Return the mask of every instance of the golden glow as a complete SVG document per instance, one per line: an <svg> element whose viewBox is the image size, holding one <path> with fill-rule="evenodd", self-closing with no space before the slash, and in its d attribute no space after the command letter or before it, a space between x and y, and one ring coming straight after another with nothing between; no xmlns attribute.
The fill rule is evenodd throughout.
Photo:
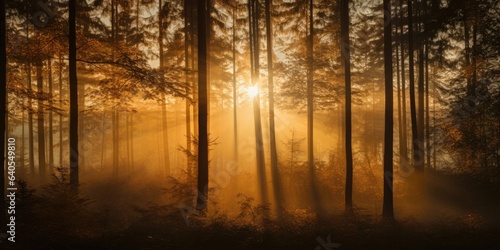
<svg viewBox="0 0 500 250"><path fill-rule="evenodd" d="M259 90L257 86L257 84L253 86L252 86L247 89L247 92L251 99L252 98L253 98L257 96L259 92Z"/></svg>

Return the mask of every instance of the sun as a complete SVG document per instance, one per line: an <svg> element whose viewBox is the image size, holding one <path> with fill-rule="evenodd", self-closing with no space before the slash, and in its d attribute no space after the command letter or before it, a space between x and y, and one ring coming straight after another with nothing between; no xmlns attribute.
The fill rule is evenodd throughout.
<svg viewBox="0 0 500 250"><path fill-rule="evenodd" d="M258 85L256 85L249 87L247 90L247 92L251 99L252 98L253 98L257 96L259 92L259 90L257 86Z"/></svg>

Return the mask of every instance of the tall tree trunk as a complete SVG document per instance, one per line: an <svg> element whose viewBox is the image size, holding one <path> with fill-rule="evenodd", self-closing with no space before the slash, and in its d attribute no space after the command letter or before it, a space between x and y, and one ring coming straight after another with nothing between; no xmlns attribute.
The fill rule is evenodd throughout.
<svg viewBox="0 0 500 250"><path fill-rule="evenodd" d="M21 131L21 138L20 157L20 165L19 174L24 178L26 178L25 173L25 113L23 109L22 113L21 124L22 124Z"/></svg>
<svg viewBox="0 0 500 250"><path fill-rule="evenodd" d="M426 130L426 137L425 139L426 147L427 167L430 168L431 166L431 156L430 135L430 117L429 96L429 45L428 43L425 47L425 109L426 113L425 118L426 127L425 132Z"/></svg>
<svg viewBox="0 0 500 250"><path fill-rule="evenodd" d="M207 46L208 43L207 38L207 5L209 4L209 0L197 0L198 14L198 107L199 111L198 116L199 129L198 158L198 175L197 188L198 192L197 196L196 209L200 211L206 210L208 199L208 178L209 174L208 169L209 162L208 155L208 139L207 116L208 112L207 105Z"/></svg>
<svg viewBox="0 0 500 250"><path fill-rule="evenodd" d="M77 86L78 96L78 103L79 111L84 111L85 109L85 81L80 81ZM86 112L81 112L82 116L79 120L78 128L78 132L79 142L84 142L85 140L85 130L86 116ZM86 163L87 165L86 157L80 157L79 160L79 166L85 169ZM79 149L79 153L85 155L83 156L87 156L85 150L89 150L85 147L85 143L81 143L82 147Z"/></svg>
<svg viewBox="0 0 500 250"><path fill-rule="evenodd" d="M313 22L313 0L309 0L309 4L308 27L309 33L307 37L307 76L306 74L307 80L307 155L309 171L314 173L314 156L313 147L314 147L313 140L313 115L314 111L313 88L313 73L314 69L313 58L313 40L314 35Z"/></svg>
<svg viewBox="0 0 500 250"><path fill-rule="evenodd" d="M5 171L3 170L7 168L7 165L5 163L5 156L3 152L5 152L6 139L5 136L6 132L7 112L7 102L5 101L7 97L7 63L6 40L6 1L2 1L0 4L0 28L5 31L0 33L0 81L4 83L0 90L0 99L3 102L0 106L0 113L1 117L0 128L0 152L2 152L0 158L3 166L2 170L0 174L0 195L1 199L0 206L0 221L1 225L6 225L6 203L4 202L5 192Z"/></svg>
<svg viewBox="0 0 500 250"><path fill-rule="evenodd" d="M414 168L418 170L418 162L420 157L419 150L417 123L416 107L415 92L414 65L414 60L413 31L413 27L412 0L408 0L408 24L409 46L408 50L409 56L409 77L410 85L409 83L410 100L411 122L412 134L413 156L413 163Z"/></svg>
<svg viewBox="0 0 500 250"><path fill-rule="evenodd" d="M268 85L269 107L269 120L271 161L271 168L274 197L278 214L279 217L282 212L282 198L281 182L279 174L278 165L278 160L276 144L275 126L274 111L274 94L273 71L273 58L272 27L271 14L272 0L266 0L265 3L266 27L267 52L268 74ZM233 80L236 82L236 79Z"/></svg>
<svg viewBox="0 0 500 250"><path fill-rule="evenodd" d="M113 132L112 136L113 148L113 173L114 177L118 177L119 173L119 163L120 165L119 152L120 149L119 144L119 111L117 110L113 110L112 113L112 128Z"/></svg>
<svg viewBox="0 0 500 250"><path fill-rule="evenodd" d="M28 138L28 144L29 150L28 150L30 174L33 179L35 176L34 153L34 146L33 115L32 102L33 102L31 97L28 97ZM28 92L32 92L32 71L31 62L28 62L27 67L28 82L27 85ZM26 31L26 35L28 40L30 39L29 25L27 25Z"/></svg>
<svg viewBox="0 0 500 250"><path fill-rule="evenodd" d="M392 76L393 78L392 61L392 38L391 34L392 28L392 21L390 0L383 0L384 12L384 20L386 20L384 27L384 62L385 84L385 120L384 143L384 178L383 211L382 213L385 218L394 219L393 204L393 83Z"/></svg>
<svg viewBox="0 0 500 250"><path fill-rule="evenodd" d="M237 3L234 4L232 11L232 81L233 87L232 85L233 95L233 143L234 151L233 153L236 164L238 161L238 127L237 120L238 122L237 115L237 89L236 66L236 60L237 62L236 53L236 14Z"/></svg>
<svg viewBox="0 0 500 250"><path fill-rule="evenodd" d="M341 17L341 45L344 68L345 84L345 143L346 165L346 178L345 201L346 210L350 211L352 208L353 177L352 143L352 128L351 93L351 82L350 59L349 15L349 0L341 0L341 9L340 13Z"/></svg>
<svg viewBox="0 0 500 250"><path fill-rule="evenodd" d="M405 67L404 44L404 37L403 39L404 31L404 25L403 18L404 20L403 4L404 0L400 0L400 14L401 12L400 18L401 22L400 27L401 59L401 92L402 92L401 96L402 100L401 99L402 105L401 104L402 112L402 138L400 150L401 156L402 161L401 162L403 167L402 170L405 171L409 171L408 166L409 161L408 154L408 150L407 127L407 117L406 106L407 102L406 95L406 81Z"/></svg>
<svg viewBox="0 0 500 250"><path fill-rule="evenodd" d="M184 16L185 40L184 49L185 54L186 82L186 96L190 96L191 89L193 85L192 79L191 75L193 70L190 66L190 52L193 48L192 33L192 22L193 16L191 15L190 4L191 4L189 0L184 0ZM186 116L185 120L186 126L186 148L188 152L191 152L191 144L192 140L191 133L191 101L186 97L185 104L185 108ZM187 168L188 178L190 178L192 174L192 162L189 156L186 157L187 163Z"/></svg>
<svg viewBox="0 0 500 250"><path fill-rule="evenodd" d="M131 165L131 161L130 157L131 153L130 148L131 145L130 140L130 130L131 132L130 125L130 112L127 112L125 116L126 124L125 133L126 131L126 143L127 161L127 171L131 172L130 171Z"/></svg>
<svg viewBox="0 0 500 250"><path fill-rule="evenodd" d="M198 63L197 65L199 59L196 45L198 44L198 25L199 25L195 19L197 20L198 11L196 6L191 12L191 17L192 22L191 29L192 40L191 49L190 57L191 55L191 68L193 71L191 75L192 89L192 96L195 101L198 102L198 94L199 96L198 88L198 84L195 84L195 82L198 82L198 74L193 73L198 71ZM198 138L199 134L199 120L198 122L199 111L198 109L199 105L194 105L193 103L192 108L192 117L193 131L194 137ZM194 147L193 150L195 155L198 155L198 147Z"/></svg>
<svg viewBox="0 0 500 250"><path fill-rule="evenodd" d="M167 104L164 91L161 93L162 105L162 124L163 146L163 164L164 162L163 169L165 171L160 171L166 175L170 175L170 166L168 138L167 114L166 107ZM158 38L159 52L159 68L161 73L161 77L162 87L164 87L164 55L163 40L164 36L163 17L161 13L163 7L162 0L159 0L159 11L158 20L159 34Z"/></svg>
<svg viewBox="0 0 500 250"><path fill-rule="evenodd" d="M38 99L37 115L37 119L38 141L38 158L39 172L40 182L42 183L45 181L47 172L46 171L45 145L44 115L42 98ZM40 96L43 92L43 86L42 61L38 62L36 67L37 83L37 91Z"/></svg>
<svg viewBox="0 0 500 250"><path fill-rule="evenodd" d="M48 120L49 118L48 133L48 140L49 144L48 149L49 156L48 157L49 159L48 164L51 169L54 167L54 156L53 129L53 111L49 109L49 115ZM49 68L48 77L48 87L49 95L51 95L52 97L53 91L53 85L52 66L52 62L49 58L48 61L48 70Z"/></svg>
<svg viewBox="0 0 500 250"><path fill-rule="evenodd" d="M403 156L404 152L402 150L403 139L402 136L402 129L403 129L402 125L401 104L401 88L400 77L399 56L399 47L396 41L396 69L397 91L397 102L398 124L398 128L399 150L399 155L400 153L399 161L399 165L400 169L402 168L403 164ZM395 28L396 38L398 35L398 30L399 26L398 25L399 23L397 17L395 23L396 30ZM398 6L396 3L395 8L395 12L397 16L398 10Z"/></svg>
<svg viewBox="0 0 500 250"><path fill-rule="evenodd" d="M79 159L78 136L78 90L76 60L76 0L69 0L69 70L70 102L70 166L70 182L73 190L77 190L79 183L79 178L78 174L79 168Z"/></svg>
<svg viewBox="0 0 500 250"><path fill-rule="evenodd" d="M415 162L418 170L424 171L425 156L424 145L424 130L425 126L424 109L424 66L424 41L420 41L419 54L419 68L418 91L418 117L417 122L418 122L417 126L418 144L417 143L418 149L418 154L419 154L418 158L415 158Z"/></svg>
<svg viewBox="0 0 500 250"><path fill-rule="evenodd" d="M472 62L472 81L471 92L474 94L476 90L477 84L477 39L478 21L479 17L477 15L477 11L474 18L474 22L472 26L473 31L472 38L472 42L473 42L471 50Z"/></svg>
<svg viewBox="0 0 500 250"><path fill-rule="evenodd" d="M167 117L167 112L166 108L167 102L166 100L165 93L162 93L161 96L162 102L163 100L162 107L162 129L163 149L163 169L161 172L168 176L169 174L170 176L170 167L169 146L168 132Z"/></svg>
<svg viewBox="0 0 500 250"><path fill-rule="evenodd" d="M248 4L249 10L250 45L251 65L251 76L253 85L258 88L258 86L260 75L260 63L259 59L260 55L260 43L259 26L260 8L258 0L250 0ZM264 150L263 141L261 120L260 101L259 93L253 98L254 118L255 128L256 148L257 170L261 200L263 204L268 203L267 184L266 178Z"/></svg>
<svg viewBox="0 0 500 250"><path fill-rule="evenodd" d="M134 125L134 114L132 111L129 115L130 131L130 155L131 171L133 172L135 171L134 166L135 166L134 153L135 152L134 147Z"/></svg>
<svg viewBox="0 0 500 250"><path fill-rule="evenodd" d="M465 72L467 83L466 88L467 94L472 94L472 78L470 74L469 75L470 59L471 50L470 47L470 37L468 14L467 6L465 5L463 10L464 26L464 33L465 53Z"/></svg>
<svg viewBox="0 0 500 250"><path fill-rule="evenodd" d="M63 117L63 113L59 114L59 167L63 167L63 123L62 125ZM63 62L62 55L59 55L59 109L62 110L62 86L63 82L62 78Z"/></svg>
<svg viewBox="0 0 500 250"><path fill-rule="evenodd" d="M112 126L113 134L112 141L113 153L112 151L113 159L113 173L114 177L117 177L119 173L119 159L120 149L119 144L120 140L119 135L119 110L116 106L112 112ZM118 4L115 0L111 0L111 21L112 39L112 43L115 47L117 42L118 34ZM115 59L115 49L113 46L112 53L112 58L114 62ZM114 69L113 71L113 83L116 84L116 80L114 74ZM116 105L120 105L117 102Z"/></svg>

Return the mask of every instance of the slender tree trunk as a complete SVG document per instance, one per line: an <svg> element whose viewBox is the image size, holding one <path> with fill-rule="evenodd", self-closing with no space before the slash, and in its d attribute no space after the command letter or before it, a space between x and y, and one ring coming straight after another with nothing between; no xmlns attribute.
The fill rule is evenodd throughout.
<svg viewBox="0 0 500 250"><path fill-rule="evenodd" d="M314 142L313 133L313 116L314 110L313 89L313 79L314 75L313 73L314 69L313 60L313 40L314 35L313 22L313 0L309 0L309 10L310 12L308 16L308 26L309 33L307 37L307 63L308 61L307 70L307 132L307 151L308 163L309 171L314 172L314 156L313 147L314 147L313 140Z"/></svg>
<svg viewBox="0 0 500 250"><path fill-rule="evenodd" d="M63 167L63 123L62 125L63 117L63 113L59 114L59 167ZM62 55L60 55L59 58L59 109L62 110L62 86L63 82L62 78L63 62Z"/></svg>
<svg viewBox="0 0 500 250"><path fill-rule="evenodd" d="M119 111L113 109L112 114L112 122L113 138L112 136L113 144L113 173L114 177L118 177L119 173L120 164L119 153L119 148L120 150L119 143Z"/></svg>
<svg viewBox="0 0 500 250"><path fill-rule="evenodd" d="M278 160L276 144L275 126L274 111L274 94L273 71L273 50L271 9L272 5L272 0L266 0L265 3L266 27L267 53L268 69L268 85L269 107L270 148L271 154L271 168L274 197L276 205L278 216L280 216L282 212L282 198L281 182L279 174L278 165ZM236 79L233 80L236 82ZM236 115L236 108L235 113Z"/></svg>
<svg viewBox="0 0 500 250"><path fill-rule="evenodd" d="M160 171L166 175L170 175L170 169L169 148L168 131L167 120L168 122L167 115L166 106L167 104L164 91L161 94L161 98L163 102L162 105L162 124L163 146L163 157L164 155L163 161L164 165L163 166L164 171ZM164 55L163 40L164 36L163 17L161 11L163 7L162 0L159 0L159 9L160 13L158 18L159 32L158 42L159 48L159 67L162 74L161 79L162 84L164 87Z"/></svg>
<svg viewBox="0 0 500 250"><path fill-rule="evenodd" d="M126 131L126 142L127 160L127 171L131 172L130 171L131 165L131 161L130 157L131 153L130 146L131 148L130 137L130 130L131 132L130 125L130 112L127 112L125 116L126 124L125 133Z"/></svg>
<svg viewBox="0 0 500 250"><path fill-rule="evenodd" d="M49 109L49 114L48 137L49 144L48 149L49 157L48 155L49 160L48 164L51 169L54 167L54 156L53 129L53 111ZM49 58L48 61L48 67L49 71L48 80L48 85L49 95L51 95L52 97L53 91L53 87L52 66L52 62Z"/></svg>
<svg viewBox="0 0 500 250"><path fill-rule="evenodd" d="M430 168L431 166L431 156L430 135L430 121L429 92L429 46L428 43L425 47L425 105L426 117L425 115L426 123L426 139L425 137L426 147L427 167Z"/></svg>
<svg viewBox="0 0 500 250"><path fill-rule="evenodd" d="M259 92L253 99L254 117L255 128L256 146L257 171L261 200L263 204L268 203L267 184L266 178L264 150L263 141L261 120L260 101ZM250 42L251 68L252 72L251 76L253 85L258 88L257 84L259 83L260 75L260 63L259 59L260 55L260 44L259 27L260 7L257 0L250 0L248 4L249 8Z"/></svg>
<svg viewBox="0 0 500 250"><path fill-rule="evenodd" d="M207 19L206 23L207 27L206 33L207 39L207 70L206 68L207 76L207 130L209 135L210 135L211 127L211 118L210 114L211 110L211 81L212 77L211 70L211 64L212 62L210 54L212 31L212 21L213 21L211 17L212 7L212 2L209 0L207 4Z"/></svg>
<svg viewBox="0 0 500 250"><path fill-rule="evenodd" d="M40 182L42 183L45 181L47 172L46 171L45 145L44 115L43 106L44 104L41 98L38 99L37 115L37 119L38 141L38 154L39 172ZM43 80L42 67L42 63L43 62L39 61L36 67L37 83L37 90L38 94L43 94Z"/></svg>
<svg viewBox="0 0 500 250"><path fill-rule="evenodd" d="M406 106L407 102L406 95L406 82L404 50L404 37L403 39L404 31L404 25L403 18L404 20L403 4L404 0L400 0L400 11L401 13L400 18L401 22L400 27L401 58L401 81L402 89L401 87L402 96L401 94L402 102L402 130L401 155L402 161L403 171L408 171L408 165L409 161L408 156L408 150L407 127L407 117Z"/></svg>
<svg viewBox="0 0 500 250"><path fill-rule="evenodd" d="M113 144L113 173L114 177L117 177L119 173L120 155L120 149L119 145L120 141L119 125L120 127L119 112L119 103L114 103L117 105L112 112L112 124L113 136L112 140ZM111 25L112 31L112 43L115 47L118 37L118 3L114 0L112 0L111 7L111 17L112 21ZM112 55L113 60L115 60L115 48L113 48ZM116 84L116 80L114 74L114 69L113 71L113 83Z"/></svg>
<svg viewBox="0 0 500 250"><path fill-rule="evenodd" d="M22 124L21 131L21 138L20 157L20 166L19 173L23 178L27 177L25 175L25 113L23 109L22 113L21 124Z"/></svg>
<svg viewBox="0 0 500 250"><path fill-rule="evenodd" d="M400 77L399 56L399 47L396 42L396 66L397 94L397 101L398 123L398 128L399 150L399 155L400 153L399 161L399 165L400 169L404 166L403 161L403 155L405 154L402 149L403 149L403 141L402 132L403 128L402 124L401 105L401 88ZM399 25L398 20L397 18L395 23L396 31L395 29L396 37L398 36L398 31ZM395 8L395 12L397 16L398 10L398 6L396 3Z"/></svg>
<svg viewBox="0 0 500 250"><path fill-rule="evenodd" d="M189 0L184 0L184 14L185 42L184 46L185 52L186 83L186 96L190 96L191 89L193 85L192 79L191 75L193 70L190 64L190 49L192 50L193 43L192 42L192 29L193 24L192 21L193 17L189 9L191 4ZM186 121L185 119L186 127L186 148L188 152L191 152L191 143L192 139L191 134L191 104L190 100L186 98L185 103ZM188 178L190 178L192 174L192 162L189 156L186 157L187 163L187 168Z"/></svg>
<svg viewBox="0 0 500 250"><path fill-rule="evenodd" d="M433 143L433 169L436 170L436 166L437 158L436 151L437 147L436 142L436 104L436 98L434 98L433 103ZM433 88L433 96L436 96L436 84L434 81Z"/></svg>
<svg viewBox="0 0 500 250"><path fill-rule="evenodd" d="M351 95L351 83L350 60L349 14L349 0L341 0L341 45L344 68L345 84L345 142L346 164L346 178L345 201L345 207L349 212L352 208L353 177L352 143L352 126Z"/></svg>
<svg viewBox="0 0 500 250"><path fill-rule="evenodd" d="M465 5L463 12L464 12L463 16L464 20L464 33L465 53L465 72L467 83L466 88L467 94L471 94L472 90L472 78L470 74L467 72L469 72L470 64L470 56L471 52L469 42L470 44L470 39L468 19L468 13L467 8Z"/></svg>
<svg viewBox="0 0 500 250"><path fill-rule="evenodd" d="M413 38L413 25L412 4L412 0L408 0L408 23L409 45L409 79L410 83L409 87L410 97L411 124L412 132L413 157L414 166L418 171L418 165L419 167L418 161L420 161L419 147L417 125L417 120L415 96L415 90L414 67L414 58L413 53L414 55Z"/></svg>
<svg viewBox="0 0 500 250"><path fill-rule="evenodd" d="M472 26L473 31L472 38L472 42L473 42L471 50L472 62L472 82L471 91L474 95L476 90L477 84L477 37L478 21L479 17L477 15L477 11L474 18L474 22Z"/></svg>
<svg viewBox="0 0 500 250"><path fill-rule="evenodd" d="M102 118L102 129L101 146L101 162L100 164L102 168L104 165L105 156L106 146L106 142L105 138L106 134L105 124L106 118L106 113L107 112L103 111Z"/></svg>
<svg viewBox="0 0 500 250"><path fill-rule="evenodd" d="M237 62L236 53L236 12L237 4L235 3L232 10L232 67L233 99L233 129L234 127L233 136L234 151L233 153L236 164L238 161L238 125L237 120L238 122L237 115L237 90L236 67L236 60Z"/></svg>
<svg viewBox="0 0 500 250"><path fill-rule="evenodd" d="M162 103L162 126L163 146L163 159L164 167L162 171L161 172L168 176L169 174L170 176L170 164L169 149L168 128L167 121L168 121L167 117L166 102L166 98L164 92L163 94L162 92L161 97L164 103Z"/></svg>
<svg viewBox="0 0 500 250"><path fill-rule="evenodd" d="M78 174L79 168L79 159L78 136L78 92L76 56L76 0L69 0L69 70L70 102L70 182L73 190L78 190L79 178Z"/></svg>
<svg viewBox="0 0 500 250"><path fill-rule="evenodd" d="M81 111L85 110L85 81L80 81L77 86L78 92L78 103L79 111ZM78 128L78 132L79 142L84 142L85 140L85 132L86 116L86 112L82 112L81 114L82 118L77 121L79 121ZM79 166L84 169L85 169L86 163L87 165L86 157L80 157L79 160ZM85 156L87 156L86 152L84 151L89 150L85 147L85 143L81 143L81 146L79 150L79 154L81 154ZM89 158L92 156L88 156Z"/></svg>
<svg viewBox="0 0 500 250"><path fill-rule="evenodd" d="M418 91L418 117L417 122L418 122L417 126L418 142L418 152L419 156L415 160L417 168L421 171L424 171L425 156L424 145L424 130L425 126L424 109L425 109L424 102L424 50L423 45L424 47L424 41L421 41L419 51L419 68Z"/></svg>
<svg viewBox="0 0 500 250"><path fill-rule="evenodd" d="M393 74L392 65L392 38L391 34L392 28L392 21L390 0L383 0L384 12L384 20L386 20L384 27L384 62L385 84L385 120L384 143L384 175L383 214L385 218L394 219L393 204L393 82L392 78Z"/></svg>
<svg viewBox="0 0 500 250"><path fill-rule="evenodd" d="M33 102L31 97L28 97L28 134L29 139L28 143L29 151L28 149L30 175L33 179L35 176L35 172L34 151L34 137L33 132L34 134L33 127L33 109L32 102ZM27 86L28 92L32 93L32 71L31 62L28 62L27 68L28 80ZM27 39L30 40L29 25L27 25L26 33L27 35Z"/></svg>
<svg viewBox="0 0 500 250"><path fill-rule="evenodd" d="M209 0L197 0L198 14L198 107L199 111L198 116L199 129L198 158L198 177L197 186L198 192L196 206L197 210L202 211L207 209L208 195L208 179L209 175L208 168L209 164L208 153L208 139L207 116L208 112L207 105L207 80L207 49L208 45L207 36L207 20L208 16L207 11L207 5L209 4Z"/></svg>

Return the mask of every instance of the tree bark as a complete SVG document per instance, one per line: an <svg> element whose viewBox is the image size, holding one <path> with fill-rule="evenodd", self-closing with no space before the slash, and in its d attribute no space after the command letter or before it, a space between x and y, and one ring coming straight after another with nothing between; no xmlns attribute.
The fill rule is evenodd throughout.
<svg viewBox="0 0 500 250"><path fill-rule="evenodd" d="M162 124L163 146L163 170L159 172L170 175L170 168L169 149L168 130L167 121L168 123L166 107L167 104L164 91L161 93L162 105ZM159 68L161 73L161 77L162 87L164 87L164 54L163 40L164 36L163 17L161 13L163 7L162 0L159 0L159 14L158 18L159 30L158 42L159 48Z"/></svg>
<svg viewBox="0 0 500 250"><path fill-rule="evenodd" d="M309 0L309 5L308 26L309 33L307 37L307 76L306 74L307 80L307 155L309 171L314 172L314 154L313 149L314 145L313 130L313 115L314 111L313 88L313 79L314 75L313 73L314 69L313 54L313 40L314 35L313 20L313 0Z"/></svg>
<svg viewBox="0 0 500 250"><path fill-rule="evenodd" d="M236 53L236 13L237 3L234 4L232 11L232 70L233 76L232 74L233 102L233 134L234 158L237 165L238 159L238 127L237 120L238 122L237 115L237 89L236 66L236 60L237 62Z"/></svg>
<svg viewBox="0 0 500 250"><path fill-rule="evenodd" d="M49 118L48 131L48 144L49 142L48 149L48 154L49 152L48 159L48 164L51 169L54 167L54 155L53 128L53 111L49 109L49 115L48 120ZM49 68L48 77L48 85L49 95L51 95L52 97L53 91L53 85L52 66L52 62L49 58L48 61L48 70Z"/></svg>
<svg viewBox="0 0 500 250"><path fill-rule="evenodd" d="M384 178L383 211L383 217L390 219L394 219L393 204L393 82L392 75L393 77L392 64L392 38L391 33L392 29L391 8L390 0L383 0L384 12L384 18L385 22L384 29L384 62L385 84L385 120L384 143Z"/></svg>
<svg viewBox="0 0 500 250"><path fill-rule="evenodd" d="M273 62L273 49L271 11L272 4L272 0L266 0L265 3L266 27L267 52L268 72L268 87L269 109L270 148L271 154L271 168L273 188L274 194L274 198L276 205L278 216L280 216L282 212L282 198L281 182L279 174L278 165L278 158L277 151L275 130L274 107L274 95Z"/></svg>
<svg viewBox="0 0 500 250"><path fill-rule="evenodd" d="M198 192L197 196L196 209L202 211L207 209L208 195L208 179L209 175L208 168L209 163L208 154L208 124L207 116L208 112L207 105L207 80L207 42L207 5L209 4L209 0L197 0L198 14L198 107L199 111L198 116L199 129L198 158L198 175L197 188Z"/></svg>
<svg viewBox="0 0 500 250"><path fill-rule="evenodd" d="M415 160L417 169L422 172L424 171L425 156L424 145L424 135L425 121L424 112L425 108L424 103L424 59L425 61L424 54L424 49L423 47L425 42L421 39L419 50L419 68L418 91L418 117L417 122L418 122L417 126L418 144L417 142L418 150L418 159L416 156Z"/></svg>
<svg viewBox="0 0 500 250"><path fill-rule="evenodd" d="M38 98L37 117L38 143L38 157L39 173L40 183L43 183L45 181L47 172L46 172L45 137L44 114L43 105L44 105L43 101L40 97ZM41 61L37 63L36 69L37 81L37 91L39 95L43 94L43 82L42 65Z"/></svg>
<svg viewBox="0 0 500 250"><path fill-rule="evenodd" d="M408 166L409 161L408 154L408 150L407 127L407 117L406 106L407 102L406 95L406 81L405 76L406 78L405 70L404 41L403 37L404 31L404 23L402 20L404 19L403 4L404 0L400 0L400 5L399 3L401 13L400 18L401 22L400 27L401 59L401 92L402 92L401 96L402 100L401 99L402 105L401 104L402 112L402 128L401 155L402 161L403 171L409 171Z"/></svg>
<svg viewBox="0 0 500 250"><path fill-rule="evenodd" d="M63 123L62 125L63 117L63 113L59 114L59 167L63 167ZM59 58L59 109L63 110L62 109L62 86L63 82L62 78L63 62L62 55L60 55Z"/></svg>
<svg viewBox="0 0 500 250"><path fill-rule="evenodd" d="M404 166L403 161L403 155L405 154L402 149L403 149L403 141L402 132L403 128L402 124L401 103L401 86L400 77L399 56L399 47L396 42L396 66L397 94L397 102L398 124L398 128L399 150L399 155L400 153L399 161L399 165L400 169ZM396 19L395 25L396 29L395 32L397 38L398 32L398 28L399 28L398 24L398 19ZM398 6L396 3L395 8L395 12L397 16L398 10Z"/></svg>
<svg viewBox="0 0 500 250"><path fill-rule="evenodd" d="M420 161L419 144L418 140L417 121L416 107L415 92L414 65L414 58L413 53L414 55L413 36L413 31L412 0L408 0L408 23L409 45L408 51L409 55L409 77L410 85L409 83L410 101L411 122L412 134L413 156L413 165L415 169L419 170L418 167L419 166L418 161Z"/></svg>
<svg viewBox="0 0 500 250"><path fill-rule="evenodd" d="M76 59L76 0L69 0L69 69L70 101L70 182L72 189L76 191L78 189L79 181L79 177L78 173L79 169L79 159L78 136L78 91Z"/></svg>
<svg viewBox="0 0 500 250"><path fill-rule="evenodd" d="M184 46L186 75L186 96L189 96L193 85L192 79L191 75L193 70L190 64L190 52L193 48L192 33L192 22L193 16L191 15L190 4L189 0L184 0L184 14L185 42ZM186 98L185 103L185 109L186 115L185 119L186 127L186 148L188 152L191 152L191 143L192 139L191 134L191 104L190 100ZM191 178L192 172L192 163L191 158L187 155L186 159L188 178Z"/></svg>
<svg viewBox="0 0 500 250"><path fill-rule="evenodd" d="M429 47L428 43L425 47L425 111L426 113L425 117L426 121L425 120L426 127L425 131L426 131L425 139L426 147L427 167L430 168L431 166L431 156L430 135L430 114L429 97L430 99L429 92Z"/></svg>
<svg viewBox="0 0 500 250"><path fill-rule="evenodd" d="M345 143L346 165L346 178L345 201L345 207L347 211L351 211L352 207L353 177L352 143L352 120L351 97L351 82L350 59L349 15L349 0L341 0L341 9L340 13L341 17L341 49L344 67L345 85Z"/></svg>
<svg viewBox="0 0 500 250"><path fill-rule="evenodd" d="M253 85L258 88L260 77L260 43L259 26L260 8L258 0L250 0L248 4L249 12L250 47L251 63L251 76ZM256 143L257 177L258 175L260 197L263 204L268 203L267 184L266 178L264 150L261 121L260 100L259 92L253 99L255 135Z"/></svg>
<svg viewBox="0 0 500 250"><path fill-rule="evenodd" d="M33 179L35 176L34 153L34 146L33 115L32 102L33 102L31 97L28 97L28 138L28 144L29 150L28 150L30 174ZM28 82L27 85L28 92L32 93L32 71L31 62L28 62L27 67ZM27 37L28 41L30 38L29 26L28 24L26 30Z"/></svg>

